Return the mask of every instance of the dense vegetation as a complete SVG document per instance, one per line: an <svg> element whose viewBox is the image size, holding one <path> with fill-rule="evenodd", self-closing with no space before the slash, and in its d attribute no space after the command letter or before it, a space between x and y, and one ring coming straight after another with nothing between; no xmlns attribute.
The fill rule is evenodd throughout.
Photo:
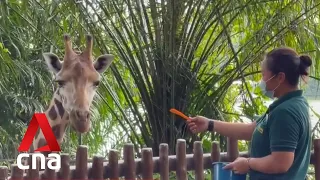
<svg viewBox="0 0 320 180"><path fill-rule="evenodd" d="M93 130L83 137L83 143L89 145L91 153L107 154L106 150L111 148L120 149L125 142L133 142L136 150L144 146L151 147L157 152L161 142L169 143L170 153L174 153L176 138L184 138L191 145L193 141L202 139L206 151L210 149L209 141L218 140L221 144L221 148L225 150L226 139L218 135L202 134L198 136L191 135L186 128L184 121L171 115L168 110L172 107L179 109L190 115L199 114L227 121L242 121L242 116L250 119L265 111L264 98L253 88L260 79L259 68L264 53L272 48L285 45L295 48L301 53L307 53L314 58L314 65L311 69L311 78L318 80L320 64L319 37L319 2L312 0L299 1L293 0L220 0L212 1L206 0L144 1L140 0L94 1L85 0L81 1L21 0L0 0L0 158L15 158L17 147L32 115L36 111L44 111L50 99L55 86L43 60L42 53L50 51L63 57L63 33L69 33L73 37L75 49L81 49L84 44L84 34L91 33L94 37L94 53L96 57L103 53L111 53L116 57L111 69L105 73L93 106ZM63 151L74 152L79 140L73 130L67 129L68 134L63 145ZM314 80L311 94L315 93L318 83ZM241 112L235 110L234 104L240 104ZM246 144L239 144L241 150L247 149ZM187 146L190 153L193 146Z"/></svg>

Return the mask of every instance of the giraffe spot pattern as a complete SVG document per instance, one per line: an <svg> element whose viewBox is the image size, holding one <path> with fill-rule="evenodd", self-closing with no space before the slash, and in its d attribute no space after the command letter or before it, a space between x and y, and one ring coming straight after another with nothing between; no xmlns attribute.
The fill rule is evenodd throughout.
<svg viewBox="0 0 320 180"><path fill-rule="evenodd" d="M53 127L52 126L52 130L56 138L59 139L61 138L61 134L60 130L61 128L61 124L59 124L57 125Z"/></svg>
<svg viewBox="0 0 320 180"><path fill-rule="evenodd" d="M34 147L33 142L30 147L29 151L32 153L34 152Z"/></svg>
<svg viewBox="0 0 320 180"><path fill-rule="evenodd" d="M43 146L47 145L47 143L45 139L41 138L40 140L39 138L38 144L38 148L42 147Z"/></svg>
<svg viewBox="0 0 320 180"><path fill-rule="evenodd" d="M37 139L40 133L40 129L39 127L36 133L35 139Z"/></svg>
<svg viewBox="0 0 320 180"><path fill-rule="evenodd" d="M41 138L42 139L39 139L38 143L38 147L36 148L39 148L43 146L47 145L47 143L45 139ZM48 157L48 154L51 153L50 151L46 152L48 151L44 152L40 152L46 157Z"/></svg>
<svg viewBox="0 0 320 180"><path fill-rule="evenodd" d="M57 118L57 113L54 106L53 105L50 109L48 114L50 119L52 120L56 120Z"/></svg>
<svg viewBox="0 0 320 180"><path fill-rule="evenodd" d="M59 112L60 117L62 118L65 111L63 107L62 103L55 98L54 101L56 105Z"/></svg>

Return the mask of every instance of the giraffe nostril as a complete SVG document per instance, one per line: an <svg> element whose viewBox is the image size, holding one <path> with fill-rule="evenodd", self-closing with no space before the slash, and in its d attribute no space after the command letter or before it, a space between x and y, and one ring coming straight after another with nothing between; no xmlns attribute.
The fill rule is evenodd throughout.
<svg viewBox="0 0 320 180"><path fill-rule="evenodd" d="M76 111L76 112L75 114L78 119L79 117L80 119L81 115L80 111Z"/></svg>
<svg viewBox="0 0 320 180"><path fill-rule="evenodd" d="M89 111L76 111L75 113L75 117L81 121L87 121L89 119L90 115Z"/></svg>
<svg viewBox="0 0 320 180"><path fill-rule="evenodd" d="M74 115L77 120L85 122L89 120L90 116L90 115L89 111L76 111L75 110Z"/></svg>
<svg viewBox="0 0 320 180"><path fill-rule="evenodd" d="M90 115L89 111L84 111L83 113L83 117L86 117L84 118L89 119Z"/></svg>

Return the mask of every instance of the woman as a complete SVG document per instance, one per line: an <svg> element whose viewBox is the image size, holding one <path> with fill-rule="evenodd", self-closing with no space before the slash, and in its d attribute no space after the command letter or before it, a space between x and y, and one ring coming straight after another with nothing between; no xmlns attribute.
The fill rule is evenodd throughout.
<svg viewBox="0 0 320 180"><path fill-rule="evenodd" d="M225 136L242 140L251 140L251 145L250 158L244 158L240 157L225 167L225 169L230 169L237 173L250 173L250 180L303 180L306 176L310 158L311 133L309 111L307 100L302 95L302 90L298 89L299 78L304 77L308 75L308 67L311 67L312 62L309 56L303 55L299 56L294 50L286 47L282 47L273 50L267 54L262 64L262 78L260 86L267 97L278 99L271 104L266 113L259 118L254 122L248 124L223 122L216 120L211 120L205 117L200 116L194 117L188 122L188 126L193 133L203 132L207 130L216 132Z"/></svg>

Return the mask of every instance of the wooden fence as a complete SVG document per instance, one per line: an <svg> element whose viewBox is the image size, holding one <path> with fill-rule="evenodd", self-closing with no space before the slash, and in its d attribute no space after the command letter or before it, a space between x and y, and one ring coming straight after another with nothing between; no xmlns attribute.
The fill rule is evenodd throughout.
<svg viewBox="0 0 320 180"><path fill-rule="evenodd" d="M176 147L176 155L172 156L168 156L168 144L160 144L160 148L159 157L153 157L153 153L151 148L143 148L141 154L141 159L135 159L133 144L126 144L124 147L123 156L123 160L118 160L119 153L115 150L110 150L108 160L104 159L103 157L95 156L92 159L92 163L88 163L88 154L86 146L79 146L76 155L75 165L70 165L70 158L68 154L61 154L61 166L60 170L55 171L47 168L43 171L29 169L26 174L13 163L10 170L6 167L0 167L0 180L15 180L38 179L58 180L67 179L75 179L79 180L86 179L96 180L109 179L115 180L122 176L127 180L133 180L139 176L144 180L153 180L153 173L159 173L161 177L161 180L169 180L169 172L175 171L178 180L187 180L187 171L194 171L196 180L204 180L204 169L212 169L212 163L218 161L229 162L234 160L239 156L244 157L248 157L247 152L238 152L238 145L236 140L228 139L227 152L220 153L218 142L213 142L211 153L203 153L202 142L194 142L193 154L186 154L186 142L182 139L178 139ZM320 180L320 139L316 139L313 143L314 149L309 163L314 165L316 180ZM31 156L29 160L31 161Z"/></svg>

